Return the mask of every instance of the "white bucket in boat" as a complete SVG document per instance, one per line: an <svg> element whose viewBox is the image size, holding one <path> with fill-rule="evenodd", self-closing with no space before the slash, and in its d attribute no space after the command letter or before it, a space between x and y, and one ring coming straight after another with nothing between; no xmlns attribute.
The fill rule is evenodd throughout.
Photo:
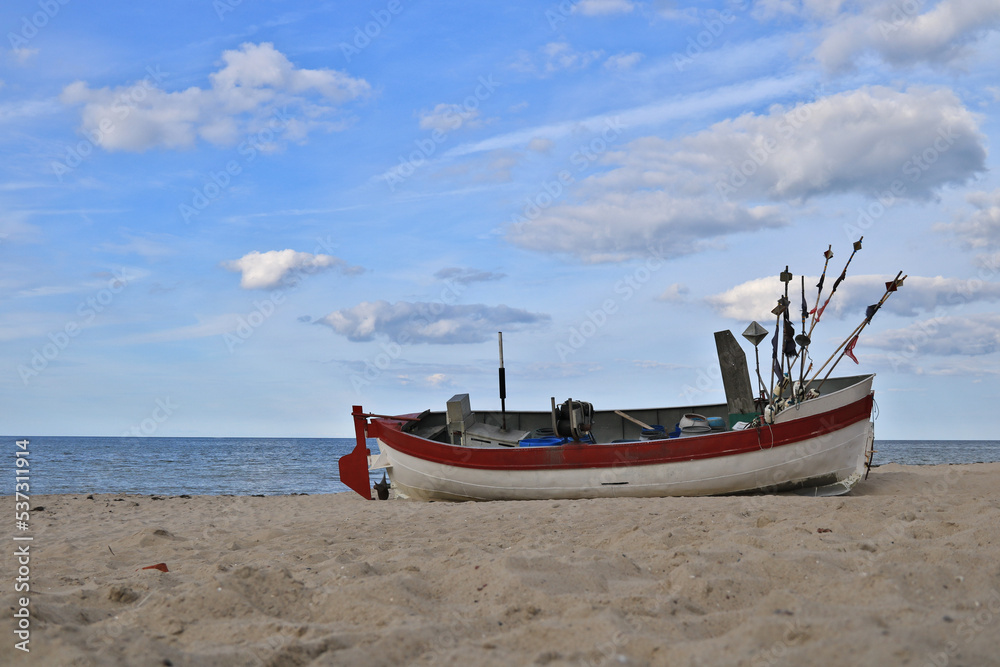
<svg viewBox="0 0 1000 667"><path fill-rule="evenodd" d="M701 415L693 413L684 414L678 424L681 432L681 437L705 434L711 432L712 429L707 418Z"/></svg>

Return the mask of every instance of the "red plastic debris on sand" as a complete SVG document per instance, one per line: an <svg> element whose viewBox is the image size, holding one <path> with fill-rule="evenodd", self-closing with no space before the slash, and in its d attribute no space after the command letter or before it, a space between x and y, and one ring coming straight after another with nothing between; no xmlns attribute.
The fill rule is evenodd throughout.
<svg viewBox="0 0 1000 667"><path fill-rule="evenodd" d="M164 572L169 572L166 563L159 563L154 565L148 566L141 568L142 570L155 569Z"/></svg>

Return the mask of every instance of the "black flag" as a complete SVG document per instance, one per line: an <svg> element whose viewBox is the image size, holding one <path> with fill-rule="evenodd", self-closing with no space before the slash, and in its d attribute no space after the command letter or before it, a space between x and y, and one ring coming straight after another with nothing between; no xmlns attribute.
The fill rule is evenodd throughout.
<svg viewBox="0 0 1000 667"><path fill-rule="evenodd" d="M879 309L882 303L878 303L870 305L866 308L866 321L869 322Z"/></svg>
<svg viewBox="0 0 1000 667"><path fill-rule="evenodd" d="M796 344L794 340L795 334L794 327L786 315L784 322L784 331L783 352L786 357L794 357L797 353Z"/></svg>
<svg viewBox="0 0 1000 667"><path fill-rule="evenodd" d="M782 368L778 361L778 331L777 328L772 339L772 372L780 379L783 375Z"/></svg>

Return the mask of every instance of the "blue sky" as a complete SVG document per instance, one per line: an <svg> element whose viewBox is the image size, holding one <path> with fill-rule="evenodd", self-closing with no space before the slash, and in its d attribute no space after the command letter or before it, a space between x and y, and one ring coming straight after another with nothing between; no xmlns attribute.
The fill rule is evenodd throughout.
<svg viewBox="0 0 1000 667"><path fill-rule="evenodd" d="M876 372L877 438L993 438L1000 366L1000 186L993 143L999 134L1000 0L901 1L771 0L741 4L587 0L541 3L204 1L155 4L38 0L5 3L0 11L0 234L4 432L23 435L348 436L353 403L380 414L442 408L451 394L470 392L474 409L496 410L497 331L504 331L509 408L546 410L550 396L588 400L600 409L724 401L712 332L728 328L738 335L754 319L772 328L781 271L788 265L796 304L803 273L811 306L827 248L832 247L826 292L861 235L865 241L812 338L811 357L817 367L853 329L899 270L910 277L873 320L837 373Z"/></svg>

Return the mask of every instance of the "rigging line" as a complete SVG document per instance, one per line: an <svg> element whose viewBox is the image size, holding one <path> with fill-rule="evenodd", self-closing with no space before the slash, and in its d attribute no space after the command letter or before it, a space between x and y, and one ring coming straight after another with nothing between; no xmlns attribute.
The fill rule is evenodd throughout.
<svg viewBox="0 0 1000 667"><path fill-rule="evenodd" d="M771 438L771 442L767 450L773 449L774 443L774 439L773 430L770 424L767 424L762 418L756 427L758 443L758 447L760 451L764 451L765 449L762 444L760 434L762 425L766 425L769 431Z"/></svg>

